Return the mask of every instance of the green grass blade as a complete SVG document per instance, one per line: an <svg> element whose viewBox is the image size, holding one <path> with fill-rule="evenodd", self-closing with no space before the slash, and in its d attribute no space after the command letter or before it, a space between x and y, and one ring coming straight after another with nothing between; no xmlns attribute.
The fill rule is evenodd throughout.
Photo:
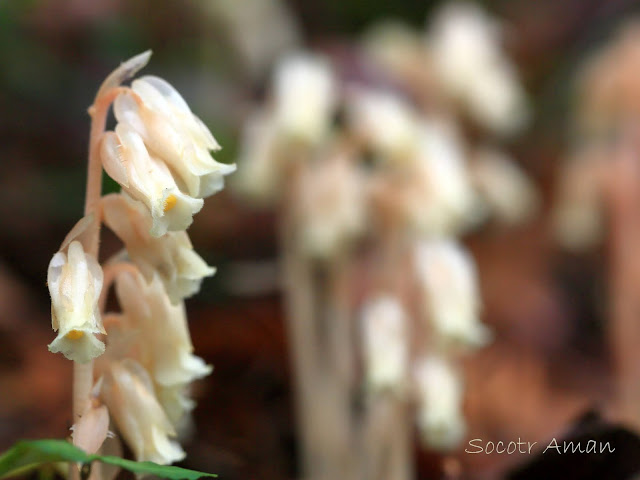
<svg viewBox="0 0 640 480"><path fill-rule="evenodd" d="M26 469L35 468L54 462L66 462L89 463L93 461L99 461L118 466L133 473L143 475L148 474L171 480L197 480L203 477L216 477L217 475L190 470L174 466L164 466L149 462L137 462L112 456L89 455L71 444L63 440L27 440L18 442L6 452L0 456L0 480L5 478L23 473Z"/></svg>

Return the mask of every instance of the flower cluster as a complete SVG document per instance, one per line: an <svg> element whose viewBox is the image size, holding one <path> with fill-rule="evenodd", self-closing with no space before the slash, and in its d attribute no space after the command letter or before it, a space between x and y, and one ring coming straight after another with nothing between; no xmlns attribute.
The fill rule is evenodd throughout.
<svg viewBox="0 0 640 480"><path fill-rule="evenodd" d="M459 3L443 7L424 35L397 24L373 28L362 43L362 72L339 71L324 56L298 54L277 64L272 91L266 104L249 119L241 147L239 187L255 199L279 208L296 252L319 265L332 265L355 257L369 263L367 273L375 272L357 301L351 298L352 305L360 305L359 327L365 389L370 398L412 403L417 406L416 418L426 443L433 448L449 449L462 439L466 428L462 412L463 379L457 365L461 356L487 344L492 336L480 320L481 302L474 260L458 239L492 217L500 224L513 225L530 220L539 205L539 196L531 181L503 151L469 139L464 127L470 125L494 137L515 134L528 117L525 98L512 64L502 51L497 23L475 6Z"/></svg>
<svg viewBox="0 0 640 480"><path fill-rule="evenodd" d="M235 166L217 163L209 153L220 148L210 131L191 111L183 99L172 86L160 78L148 76L134 80L129 88L120 85L148 62L150 51L126 61L109 76L100 89L91 112L95 123L105 118L112 102L118 124L113 131L93 133L90 162L100 162L104 169L122 188L121 192L96 199L94 209L76 225L49 264L48 282L52 303L52 324L58 335L48 348L82 365L95 360L95 384L92 401L105 404L111 419L139 461L147 460L165 464L182 459L185 453L174 439L188 421L188 413L195 405L188 395L190 382L211 373L211 367L193 353L183 300L197 292L203 279L215 272L194 250L185 230L203 205L203 198L222 190L225 176L235 170ZM114 232L124 244L125 249L101 266L97 260L97 241L92 241L102 223ZM97 436L103 439L105 434L93 432L89 418L99 418L102 426L105 418L90 407L74 428L74 439L84 447L80 438L91 438L94 451ZM114 284L120 312L104 314L103 310L110 285Z"/></svg>

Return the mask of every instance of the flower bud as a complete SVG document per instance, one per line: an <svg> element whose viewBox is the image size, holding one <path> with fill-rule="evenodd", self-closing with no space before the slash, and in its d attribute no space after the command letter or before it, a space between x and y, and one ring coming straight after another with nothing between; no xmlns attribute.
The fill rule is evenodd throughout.
<svg viewBox="0 0 640 480"><path fill-rule="evenodd" d="M107 407L96 402L91 401L79 420L71 427L72 431L73 444L91 455L98 451L109 434L109 415Z"/></svg>

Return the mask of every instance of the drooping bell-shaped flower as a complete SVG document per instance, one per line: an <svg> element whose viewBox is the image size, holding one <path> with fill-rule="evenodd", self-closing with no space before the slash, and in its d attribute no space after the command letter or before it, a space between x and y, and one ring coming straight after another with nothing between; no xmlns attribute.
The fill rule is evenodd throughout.
<svg viewBox="0 0 640 480"><path fill-rule="evenodd" d="M396 297L388 295L381 295L366 302L362 311L362 322L367 382L373 391L389 390L401 393L406 386L408 361L408 345L407 318L404 309Z"/></svg>
<svg viewBox="0 0 640 480"><path fill-rule="evenodd" d="M471 256L452 240L443 240L424 241L417 245L415 252L416 272L421 285L426 307L426 314L440 341L446 344L458 344L464 346L481 346L489 340L490 335L486 327L480 323L479 314L481 303L478 288L477 272Z"/></svg>
<svg viewBox="0 0 640 480"><path fill-rule="evenodd" d="M329 129L331 118L337 95L334 74L327 61L321 58L309 55L298 54L284 59L277 67L274 82L274 121L278 130L284 137L301 140L315 145L325 136Z"/></svg>
<svg viewBox="0 0 640 480"><path fill-rule="evenodd" d="M132 359L126 359L121 361L111 362L103 375L103 382L101 390L101 397L104 401L121 434L133 452L137 461L150 461L160 464L169 464L184 458L185 454L179 444L170 439L176 436L176 431L164 412L155 395L153 384L148 374L143 367Z"/></svg>
<svg viewBox="0 0 640 480"><path fill-rule="evenodd" d="M414 375L418 404L418 416L417 423L423 440L429 447L442 450L448 450L454 448L462 441L466 428L462 410L463 394L463 384L459 374L447 361L439 357L431 356L420 359L415 368Z"/></svg>
<svg viewBox="0 0 640 480"><path fill-rule="evenodd" d="M168 295L174 304L198 292L203 278L215 274L215 269L209 266L194 250L186 232L170 232L158 238L151 235L152 219L143 204L123 195L113 194L102 198L103 219L105 223L124 243L129 256L149 283L156 273L162 282Z"/></svg>
<svg viewBox="0 0 640 480"><path fill-rule="evenodd" d="M476 5L469 3L453 2L446 5L434 16L435 20L429 33L427 45L433 59L433 67L444 89L452 96L462 101L473 118L483 125L500 134L511 134L523 126L527 119L528 115L524 92L518 80L514 67L500 47L501 33L499 23L484 12Z"/></svg>
<svg viewBox="0 0 640 480"><path fill-rule="evenodd" d="M203 200L189 196L181 192L167 166L157 159L150 156L140 135L128 125L119 123L114 132L105 133L101 145L101 156L104 167L108 174L121 185L124 191L132 197L144 203L151 215L153 221L150 234L155 237L160 237L168 231L177 231L184 230L193 222L193 215L203 207Z"/></svg>
<svg viewBox="0 0 640 480"><path fill-rule="evenodd" d="M163 386L183 385L209 374L213 368L193 354L193 347L189 333L183 304L172 305L158 277L154 276L148 284L141 275L125 272L118 275L116 279L116 294L122 310L122 319L128 331L140 332L140 338L134 343L135 357L147 370L155 382Z"/></svg>
<svg viewBox="0 0 640 480"><path fill-rule="evenodd" d="M105 321L109 341L104 355L98 359L96 365L97 371L101 373L107 371L112 363L128 358L135 361L145 368L150 376L157 401L173 426L179 434L189 427L191 420L189 414L196 404L190 396L190 383L193 377L200 374L184 375L184 382L168 385L160 384L148 369L153 367L153 356L150 347L147 343L147 336L141 325L135 323L134 308L128 308L127 313L108 315ZM143 315L150 315L150 311L142 311ZM141 304L136 308L142 308Z"/></svg>
<svg viewBox="0 0 640 480"><path fill-rule="evenodd" d="M144 76L132 82L132 91L119 95L114 102L115 116L120 123L125 124L139 135L150 152L171 167L190 196L201 198L209 196L222 189L224 185L224 176L235 171L235 165L228 165L216 162L208 152L221 148L211 133L198 117L193 114L180 94L166 81L154 76Z"/></svg>
<svg viewBox="0 0 640 480"><path fill-rule="evenodd" d="M475 210L475 193L466 167L463 144L453 125L443 120L431 119L422 121L419 130L418 152L415 163L412 167L410 181L404 192L406 214L410 225L420 233L436 236L444 236L455 235L474 223L476 215Z"/></svg>
<svg viewBox="0 0 640 480"><path fill-rule="evenodd" d="M93 256L86 254L80 242L75 240L69 243L67 253L60 251L54 255L49 265L47 281L52 303L52 328L59 333L49 346L49 350L54 353L61 353L68 359L82 363L86 363L102 354L106 347L95 335L105 333L98 308L98 303L103 283L103 273L101 267Z"/></svg>

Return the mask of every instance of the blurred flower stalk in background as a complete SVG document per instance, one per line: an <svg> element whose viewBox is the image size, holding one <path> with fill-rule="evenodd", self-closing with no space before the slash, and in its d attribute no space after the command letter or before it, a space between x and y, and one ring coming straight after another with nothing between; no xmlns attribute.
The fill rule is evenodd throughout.
<svg viewBox="0 0 640 480"><path fill-rule="evenodd" d="M528 177L495 145L524 127L529 112L513 66L500 47L500 24L473 5L457 3L444 6L426 32L416 32L401 24L380 25L367 33L359 46L365 65L358 79L352 79L335 61L317 52L299 52L283 58L276 67L268 100L247 119L235 187L257 203L273 207L278 213L289 339L295 377L297 410L305 479L409 479L414 477L412 435L414 421L427 448L451 452L465 439L463 358L489 342L492 335L480 320L481 302L475 263L460 239L490 218L510 226L527 221L535 214L540 199ZM483 133L470 136L470 129Z"/></svg>
<svg viewBox="0 0 640 480"><path fill-rule="evenodd" d="M164 80L151 76L135 79L129 88L120 84L146 65L151 52L145 52L123 63L103 83L89 112L92 118L85 214L68 235L49 265L48 282L52 303L52 325L58 336L48 347L53 353L59 352L74 362L73 408L74 412L73 443L90 454L102 449L108 453L123 455L119 438L124 439L137 460L167 464L183 459L185 454L177 440L189 428L189 413L195 404L188 396L191 382L209 374L213 368L194 355L185 313L184 299L198 292L202 279L215 273L194 250L185 231L203 204L203 198L222 190L225 176L236 168L216 162L209 153L220 148L206 126L193 114L180 95ZM124 242L124 250L101 264L98 259L100 229L102 222ZM102 168L122 187L121 193L101 196ZM118 313L105 312L107 296L113 284L120 309ZM117 123L114 131L105 131L107 116L112 103ZM118 470L104 469L105 477L112 478ZM79 469L71 468L72 478L79 478ZM94 468L93 478L100 479L100 472ZM118 436L107 435L111 428Z"/></svg>
<svg viewBox="0 0 640 480"><path fill-rule="evenodd" d="M637 347L640 330L637 313L640 308L638 289L640 282L640 265L637 249L640 239L640 172L638 162L640 151L640 132L638 128L638 116L640 112L640 92L636 75L640 68L640 25L636 22L625 25L608 44L592 56L578 78L569 159L564 165L558 184L554 220L555 232L559 243L571 251L578 252L592 249L606 238L608 258L608 313L606 330L613 369L614 392L610 409L613 417L636 430L640 429L640 354Z"/></svg>

